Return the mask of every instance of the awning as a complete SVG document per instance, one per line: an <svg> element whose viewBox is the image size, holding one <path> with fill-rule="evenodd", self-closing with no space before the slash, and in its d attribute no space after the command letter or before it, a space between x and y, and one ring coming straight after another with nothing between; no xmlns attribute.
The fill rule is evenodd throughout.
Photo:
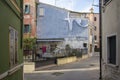
<svg viewBox="0 0 120 80"><path fill-rule="evenodd" d="M64 41L64 39L37 39L37 42L50 42L54 41L59 42L60 41Z"/></svg>

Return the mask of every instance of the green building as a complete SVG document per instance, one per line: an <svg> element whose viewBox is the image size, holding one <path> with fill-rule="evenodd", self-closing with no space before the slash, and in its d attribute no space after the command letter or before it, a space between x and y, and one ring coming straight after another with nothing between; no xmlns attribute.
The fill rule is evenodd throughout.
<svg viewBox="0 0 120 80"><path fill-rule="evenodd" d="M23 4L23 0L0 0L0 80L23 80L23 61L22 40L22 34L23 20L22 13L23 9L22 11Z"/></svg>

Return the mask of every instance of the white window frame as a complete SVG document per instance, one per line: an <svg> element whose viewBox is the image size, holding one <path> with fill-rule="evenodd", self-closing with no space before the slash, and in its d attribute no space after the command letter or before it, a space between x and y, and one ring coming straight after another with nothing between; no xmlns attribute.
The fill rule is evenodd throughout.
<svg viewBox="0 0 120 80"><path fill-rule="evenodd" d="M17 65L18 63L18 31L12 27L10 25L9 30L9 48L10 62L10 66L11 68Z"/></svg>
<svg viewBox="0 0 120 80"><path fill-rule="evenodd" d="M30 9L31 9L30 4L25 4L24 7L24 13L27 14L30 14ZM29 6L29 12L27 13L26 13L25 8L26 10L26 5Z"/></svg>
<svg viewBox="0 0 120 80"><path fill-rule="evenodd" d="M39 10L39 16L44 16L45 14L45 9L42 7L40 7Z"/></svg>

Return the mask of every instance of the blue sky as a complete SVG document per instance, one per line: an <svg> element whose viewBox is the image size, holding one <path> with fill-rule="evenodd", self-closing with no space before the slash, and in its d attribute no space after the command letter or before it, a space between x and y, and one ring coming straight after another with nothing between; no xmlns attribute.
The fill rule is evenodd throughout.
<svg viewBox="0 0 120 80"><path fill-rule="evenodd" d="M99 4L99 0L56 0L56 4L55 4L55 0L40 0L40 2L47 3L47 4L56 5L56 6L64 8L75 11L82 12L89 12L90 9L92 6L93 1L95 5L98 5ZM97 13L99 12L99 8L97 7L92 7L94 8L94 12Z"/></svg>

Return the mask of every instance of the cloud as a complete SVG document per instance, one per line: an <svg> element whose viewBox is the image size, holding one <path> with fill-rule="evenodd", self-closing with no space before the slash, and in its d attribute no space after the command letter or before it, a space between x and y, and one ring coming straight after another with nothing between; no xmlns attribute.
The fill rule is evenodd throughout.
<svg viewBox="0 0 120 80"><path fill-rule="evenodd" d="M87 6L80 11L82 12L90 12L91 7L92 8L91 4Z"/></svg>
<svg viewBox="0 0 120 80"><path fill-rule="evenodd" d="M56 6L64 8L75 11L84 12L91 12L89 11L92 6L92 4L93 0L56 0ZM45 3L55 5L55 0L41 0L39 1ZM94 7L96 13L97 12L100 10L98 8ZM98 0L94 0L94 4L98 4Z"/></svg>
<svg viewBox="0 0 120 80"><path fill-rule="evenodd" d="M66 8L72 10L73 8L73 4L74 3L71 2L67 3L67 6L65 3L64 6Z"/></svg>
<svg viewBox="0 0 120 80"><path fill-rule="evenodd" d="M64 7L64 8L72 10L73 9L73 5L75 1L71 0L59 0L55 3L58 3L56 5L60 7Z"/></svg>

